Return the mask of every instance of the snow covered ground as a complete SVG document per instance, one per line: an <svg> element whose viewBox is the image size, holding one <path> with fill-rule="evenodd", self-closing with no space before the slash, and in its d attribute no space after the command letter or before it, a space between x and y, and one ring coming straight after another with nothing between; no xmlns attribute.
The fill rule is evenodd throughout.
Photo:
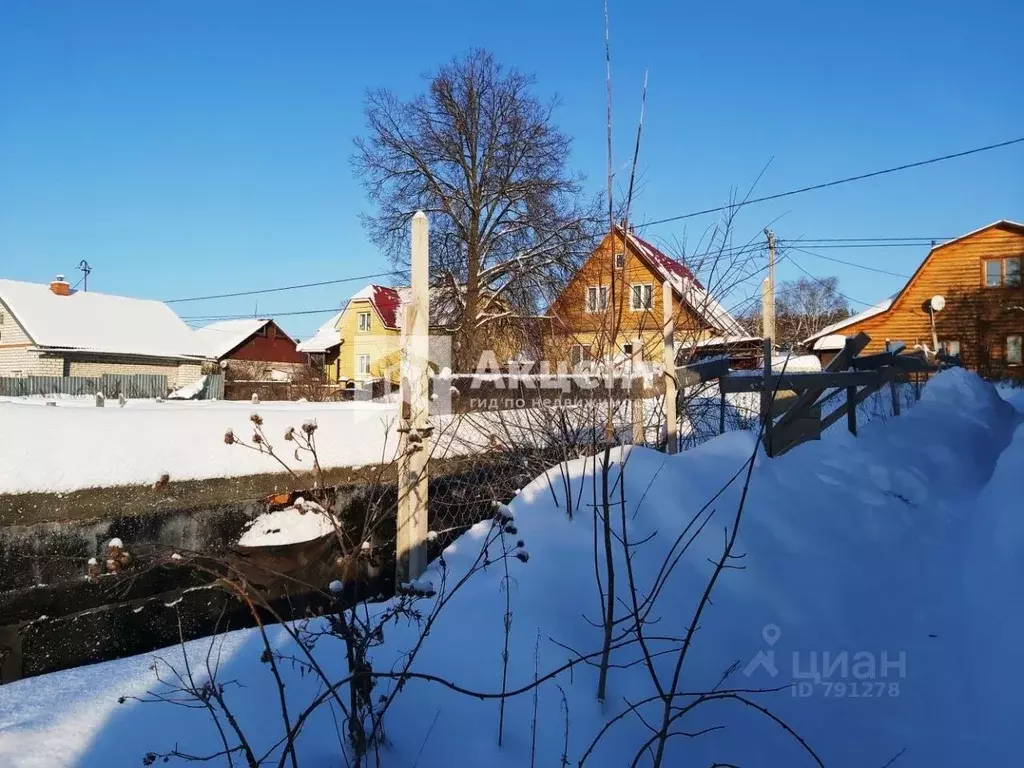
<svg viewBox="0 0 1024 768"><path fill-rule="evenodd" d="M363 402L327 403L269 402L253 406L250 402L129 400L123 408L114 400L97 409L92 398L61 398L56 406L46 406L44 398L28 398L15 402L0 402L0 493L31 491L67 491L80 488L153 483L166 472L172 481L247 475L280 470L268 457L223 443L224 432L230 428L246 440L251 433L250 414L256 410L264 419L266 433L271 439L281 436L289 426L299 427L306 419L316 419L320 428L322 461L325 466L357 466L392 458L398 443L393 424L398 412L395 405Z"/></svg>
<svg viewBox="0 0 1024 768"><path fill-rule="evenodd" d="M953 369L934 378L915 407L896 419L867 424L856 439L846 434L800 446L779 459L757 458L737 545L743 570L725 570L699 623L679 690L707 692L737 662L723 688L789 688L750 696L798 732L827 766L1011 765L1019 762L1019 697L1024 671L1016 660L1024 620L1015 606L1024 572L1024 523L1020 515L1020 478L1024 468L1024 431L1016 409L973 375ZM158 691L147 655L0 686L0 765L22 768L63 765L115 767L138 765L143 753L177 748L196 754L220 750L218 736L204 712L163 704L117 703L118 697ZM593 516L587 504L595 486L593 462L581 459L552 470L523 489L510 506L530 558L510 561L511 641L508 688L516 689L573 657L566 646L586 654L600 649L599 602L595 579ZM652 583L673 540L710 499L709 518L668 580L653 613L649 633L680 638L689 623L740 500L742 477L716 496L752 453L754 435L735 431L672 458L646 449L623 450L608 479L624 484L629 537L640 544L634 563L641 591ZM430 681L410 681L388 714L384 766L530 766L533 694L512 697L505 707L505 745L497 748L498 702L465 696ZM635 645L613 652L607 700L595 702L597 671L582 664L540 687L537 699L536 765L558 765L564 750L575 766L602 726L655 692ZM474 575L441 613L412 668L482 693L501 690L505 573L500 563ZM815 765L807 751L773 721L736 699L705 702L678 721L679 736L669 741L665 765ZM235 713L257 747L269 748L282 733L276 693L257 632L240 630L215 641L220 681L238 680L246 687L226 689ZM630 713L614 724L586 764L611 768L629 765L650 732L638 715ZM298 742L300 765L343 765L332 712L324 707L310 719ZM454 543L445 554L449 586L472 565L491 529L483 522ZM375 670L393 669L419 635L403 620L384 629L384 643L371 653ZM286 667L288 699L293 712L316 694L317 682ZM334 677L343 677L343 650L336 641L320 640L315 654ZM562 470L584 503L568 520ZM281 628L270 629L271 640L284 655L294 650ZM653 659L664 682L677 657L673 652ZM647 723L661 720L659 701L638 708ZM204 659L210 640L187 644L193 663ZM443 573L436 562L427 576L441 590ZM621 548L616 548L620 590L624 581ZM181 665L181 648L161 655ZM677 644L653 641L658 651Z"/></svg>

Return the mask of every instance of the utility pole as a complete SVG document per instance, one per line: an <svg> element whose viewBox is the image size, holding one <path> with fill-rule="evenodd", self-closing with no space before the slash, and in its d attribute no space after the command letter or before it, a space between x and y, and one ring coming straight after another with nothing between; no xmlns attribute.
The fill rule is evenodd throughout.
<svg viewBox="0 0 1024 768"><path fill-rule="evenodd" d="M88 288L88 276L92 270L91 266L89 265L87 261L83 259L78 266L78 268L83 274L82 282L83 284L83 292L87 292Z"/></svg>
<svg viewBox="0 0 1024 768"><path fill-rule="evenodd" d="M768 252L768 274L762 286L762 338L769 339L775 344L776 339L775 316L775 271L776 241L774 233L767 227L764 231L767 238Z"/></svg>

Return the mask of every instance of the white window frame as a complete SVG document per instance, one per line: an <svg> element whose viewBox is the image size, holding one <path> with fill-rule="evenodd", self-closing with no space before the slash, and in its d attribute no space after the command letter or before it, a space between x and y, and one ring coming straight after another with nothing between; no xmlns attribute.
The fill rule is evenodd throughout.
<svg viewBox="0 0 1024 768"><path fill-rule="evenodd" d="M370 354L358 354L356 359L357 367L357 376L369 377L372 363L372 358Z"/></svg>
<svg viewBox="0 0 1024 768"><path fill-rule="evenodd" d="M640 312L653 310L654 302L653 283L635 283L630 285L630 310L636 312ZM636 301L636 288L640 288L640 301L639 306Z"/></svg>
<svg viewBox="0 0 1024 768"><path fill-rule="evenodd" d="M625 256L624 252L615 252L613 255L613 266L615 270L619 271L624 269Z"/></svg>
<svg viewBox="0 0 1024 768"><path fill-rule="evenodd" d="M607 311L608 307L608 286L597 285L587 286L585 301L585 309L586 313L591 314L599 313ZM591 303L591 293L593 290L596 301L596 306Z"/></svg>
<svg viewBox="0 0 1024 768"><path fill-rule="evenodd" d="M1024 336L1018 334L1011 334L1006 337L1005 357L1005 361L1008 366L1019 366L1024 364ZM1011 360L1010 355L1011 340L1015 340L1015 344L1017 351L1016 359Z"/></svg>
<svg viewBox="0 0 1024 768"><path fill-rule="evenodd" d="M357 326L359 332L369 332L371 329L371 311L361 311L358 313Z"/></svg>

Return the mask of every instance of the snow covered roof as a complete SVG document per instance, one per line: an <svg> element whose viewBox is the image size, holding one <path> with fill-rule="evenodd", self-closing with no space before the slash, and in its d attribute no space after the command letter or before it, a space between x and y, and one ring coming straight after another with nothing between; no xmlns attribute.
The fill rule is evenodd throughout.
<svg viewBox="0 0 1024 768"><path fill-rule="evenodd" d="M209 356L218 359L224 357L269 323L270 319L250 319L246 318L216 322L193 331L202 341L208 352Z"/></svg>
<svg viewBox="0 0 1024 768"><path fill-rule="evenodd" d="M389 329L396 330L400 328L401 318L401 306L402 302L399 290L391 287L369 284L352 296L352 301L363 300L368 300L373 306L385 327Z"/></svg>
<svg viewBox="0 0 1024 768"><path fill-rule="evenodd" d="M713 346L727 346L733 344L756 342L762 342L761 337L746 335L724 336L717 336L695 341L684 341L680 346L686 348L701 348Z"/></svg>
<svg viewBox="0 0 1024 768"><path fill-rule="evenodd" d="M650 243L640 238L631 232L626 232L622 227L618 227L619 234L625 236L632 247L645 263L664 280L669 282L683 301L702 317L709 325L727 335L745 336L747 331L704 287L688 268L663 253Z"/></svg>
<svg viewBox="0 0 1024 768"><path fill-rule="evenodd" d="M839 334L831 334L818 338L814 343L812 349L815 351L834 351L844 349L846 341L846 336Z"/></svg>
<svg viewBox="0 0 1024 768"><path fill-rule="evenodd" d="M811 343L811 342L824 336L834 335L835 332L854 324L875 316L888 310L892 305L898 294L894 295L870 307L859 313L832 324L823 328L813 335L809 337L802 342L805 346Z"/></svg>
<svg viewBox="0 0 1024 768"><path fill-rule="evenodd" d="M93 292L72 292L68 295L56 295L48 285L0 279L0 298L37 347L58 350L80 350L98 353L167 358L207 358L207 350L201 339L164 302L116 296Z"/></svg>
<svg viewBox="0 0 1024 768"><path fill-rule="evenodd" d="M339 324L343 312L338 312L322 325L317 330L313 336L297 345L297 351L305 353L325 353L331 348L341 344Z"/></svg>

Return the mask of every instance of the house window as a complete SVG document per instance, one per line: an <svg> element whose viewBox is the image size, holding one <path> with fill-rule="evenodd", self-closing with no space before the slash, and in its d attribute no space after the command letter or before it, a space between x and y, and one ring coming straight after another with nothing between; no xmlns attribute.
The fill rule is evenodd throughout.
<svg viewBox="0 0 1024 768"><path fill-rule="evenodd" d="M624 253L620 252L614 253L614 268L617 270L622 270L624 267Z"/></svg>
<svg viewBox="0 0 1024 768"><path fill-rule="evenodd" d="M360 312L358 315L358 330L361 332L366 332L370 331L371 325L371 312Z"/></svg>
<svg viewBox="0 0 1024 768"><path fill-rule="evenodd" d="M1022 365L1022 339L1024 339L1021 335L1011 335L1006 337L1006 363L1009 365Z"/></svg>
<svg viewBox="0 0 1024 768"><path fill-rule="evenodd" d="M1004 259L1005 285L1012 287L1017 287L1021 285L1021 257Z"/></svg>
<svg viewBox="0 0 1024 768"><path fill-rule="evenodd" d="M573 369L579 366L583 359L583 346L579 344L575 344L571 346L570 355L570 363Z"/></svg>
<svg viewBox="0 0 1024 768"><path fill-rule="evenodd" d="M260 337L267 337L267 325L262 326L254 335Z"/></svg>
<svg viewBox="0 0 1024 768"><path fill-rule="evenodd" d="M633 343L625 343L622 347L624 355L631 356L633 353Z"/></svg>
<svg viewBox="0 0 1024 768"><path fill-rule="evenodd" d="M357 356L357 374L361 376L369 376L370 372L370 364L371 356L367 354L361 354Z"/></svg>
<svg viewBox="0 0 1024 768"><path fill-rule="evenodd" d="M604 286L590 286L587 290L587 298L586 311L590 313L601 312L607 310L608 306L608 287Z"/></svg>
<svg viewBox="0 0 1024 768"><path fill-rule="evenodd" d="M984 278L986 287L1017 287L1021 285L1021 256L1001 259L988 259L984 261Z"/></svg>
<svg viewBox="0 0 1024 768"><path fill-rule="evenodd" d="M652 308L653 289L652 284L635 284L631 286L631 309L635 311L648 310Z"/></svg>
<svg viewBox="0 0 1024 768"><path fill-rule="evenodd" d="M960 342L957 340L944 340L940 342L940 352L951 357L956 357L960 355Z"/></svg>

